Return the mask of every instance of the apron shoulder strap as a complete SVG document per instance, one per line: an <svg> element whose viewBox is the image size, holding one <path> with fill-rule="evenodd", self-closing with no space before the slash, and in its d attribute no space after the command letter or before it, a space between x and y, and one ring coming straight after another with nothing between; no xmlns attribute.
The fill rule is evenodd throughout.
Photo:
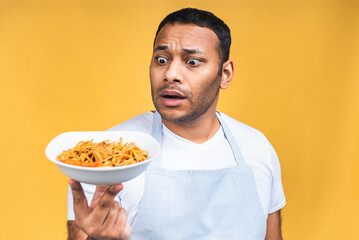
<svg viewBox="0 0 359 240"><path fill-rule="evenodd" d="M236 161L238 166L243 165L245 165L245 162L243 156L235 139L229 127L222 117L218 111L216 111L216 114L219 121L223 130L224 134L227 139L229 143Z"/></svg>
<svg viewBox="0 0 359 240"><path fill-rule="evenodd" d="M157 110L154 114L153 118L152 127L152 134L151 134L162 146L162 122L160 114L159 114Z"/></svg>

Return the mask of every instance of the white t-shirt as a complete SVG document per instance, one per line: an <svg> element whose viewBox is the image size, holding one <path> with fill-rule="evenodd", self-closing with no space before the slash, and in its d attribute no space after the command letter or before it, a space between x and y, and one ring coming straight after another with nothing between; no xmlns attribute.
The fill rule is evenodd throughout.
<svg viewBox="0 0 359 240"><path fill-rule="evenodd" d="M222 113L221 114L222 118L228 124L239 147L246 163L252 167L260 201L265 213L272 213L282 208L286 203L281 180L281 172L278 158L272 146L262 133ZM162 162L161 160L162 167L171 170L210 169L215 169L233 167L236 163L230 146L221 127L212 138L205 142L200 144L194 143L175 134L163 125ZM115 198L127 212L129 222L131 225L137 212L144 189L145 177L145 173L127 182L123 183L124 188ZM110 131L139 131L151 134L153 114L151 111L137 116L125 122L110 129ZM73 204L73 200L70 188L69 187L68 198L68 220L74 220ZM84 191L89 203L90 203L95 190L95 186L87 184L82 184Z"/></svg>

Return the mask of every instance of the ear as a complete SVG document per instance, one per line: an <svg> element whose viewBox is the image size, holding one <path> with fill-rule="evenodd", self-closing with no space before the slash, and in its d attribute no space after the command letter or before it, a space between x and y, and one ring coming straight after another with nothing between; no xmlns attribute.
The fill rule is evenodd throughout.
<svg viewBox="0 0 359 240"><path fill-rule="evenodd" d="M232 80L234 72L234 65L232 60L227 60L222 66L222 77L220 87L222 89L226 89L228 87Z"/></svg>

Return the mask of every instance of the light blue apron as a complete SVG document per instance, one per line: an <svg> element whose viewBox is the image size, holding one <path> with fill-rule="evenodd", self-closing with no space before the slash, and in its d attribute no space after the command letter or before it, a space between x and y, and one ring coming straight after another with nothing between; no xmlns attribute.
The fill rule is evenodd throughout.
<svg viewBox="0 0 359 240"><path fill-rule="evenodd" d="M211 170L167 170L160 167L160 158L147 169L145 187L138 211L133 222L131 240L219 240L223 239L230 240L264 240L266 232L266 217L260 203L252 169L246 164L229 128L217 112L218 118L235 157L237 167ZM153 121L152 135L162 144L162 123L160 115L156 112Z"/></svg>

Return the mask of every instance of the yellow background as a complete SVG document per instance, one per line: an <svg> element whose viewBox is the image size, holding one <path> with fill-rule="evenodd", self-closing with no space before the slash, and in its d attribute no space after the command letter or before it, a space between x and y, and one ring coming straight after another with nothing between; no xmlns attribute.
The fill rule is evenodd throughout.
<svg viewBox="0 0 359 240"><path fill-rule="evenodd" d="M0 239L65 239L67 178L44 156L45 146L54 137L63 132L77 130L105 130L129 118L153 108L150 96L148 70L155 30L163 17L170 12L188 6L206 9L214 12L230 26L233 38L231 57L235 63L235 77L229 89L222 92L218 109L262 131L271 141L280 157L283 183L288 204L283 211L283 230L285 239L301 240L340 239L356 239L359 225L359 162L359 2L354 0L290 1L286 0L192 1L154 0L150 1L88 0L36 1L0 0L0 42L1 162Z"/></svg>

